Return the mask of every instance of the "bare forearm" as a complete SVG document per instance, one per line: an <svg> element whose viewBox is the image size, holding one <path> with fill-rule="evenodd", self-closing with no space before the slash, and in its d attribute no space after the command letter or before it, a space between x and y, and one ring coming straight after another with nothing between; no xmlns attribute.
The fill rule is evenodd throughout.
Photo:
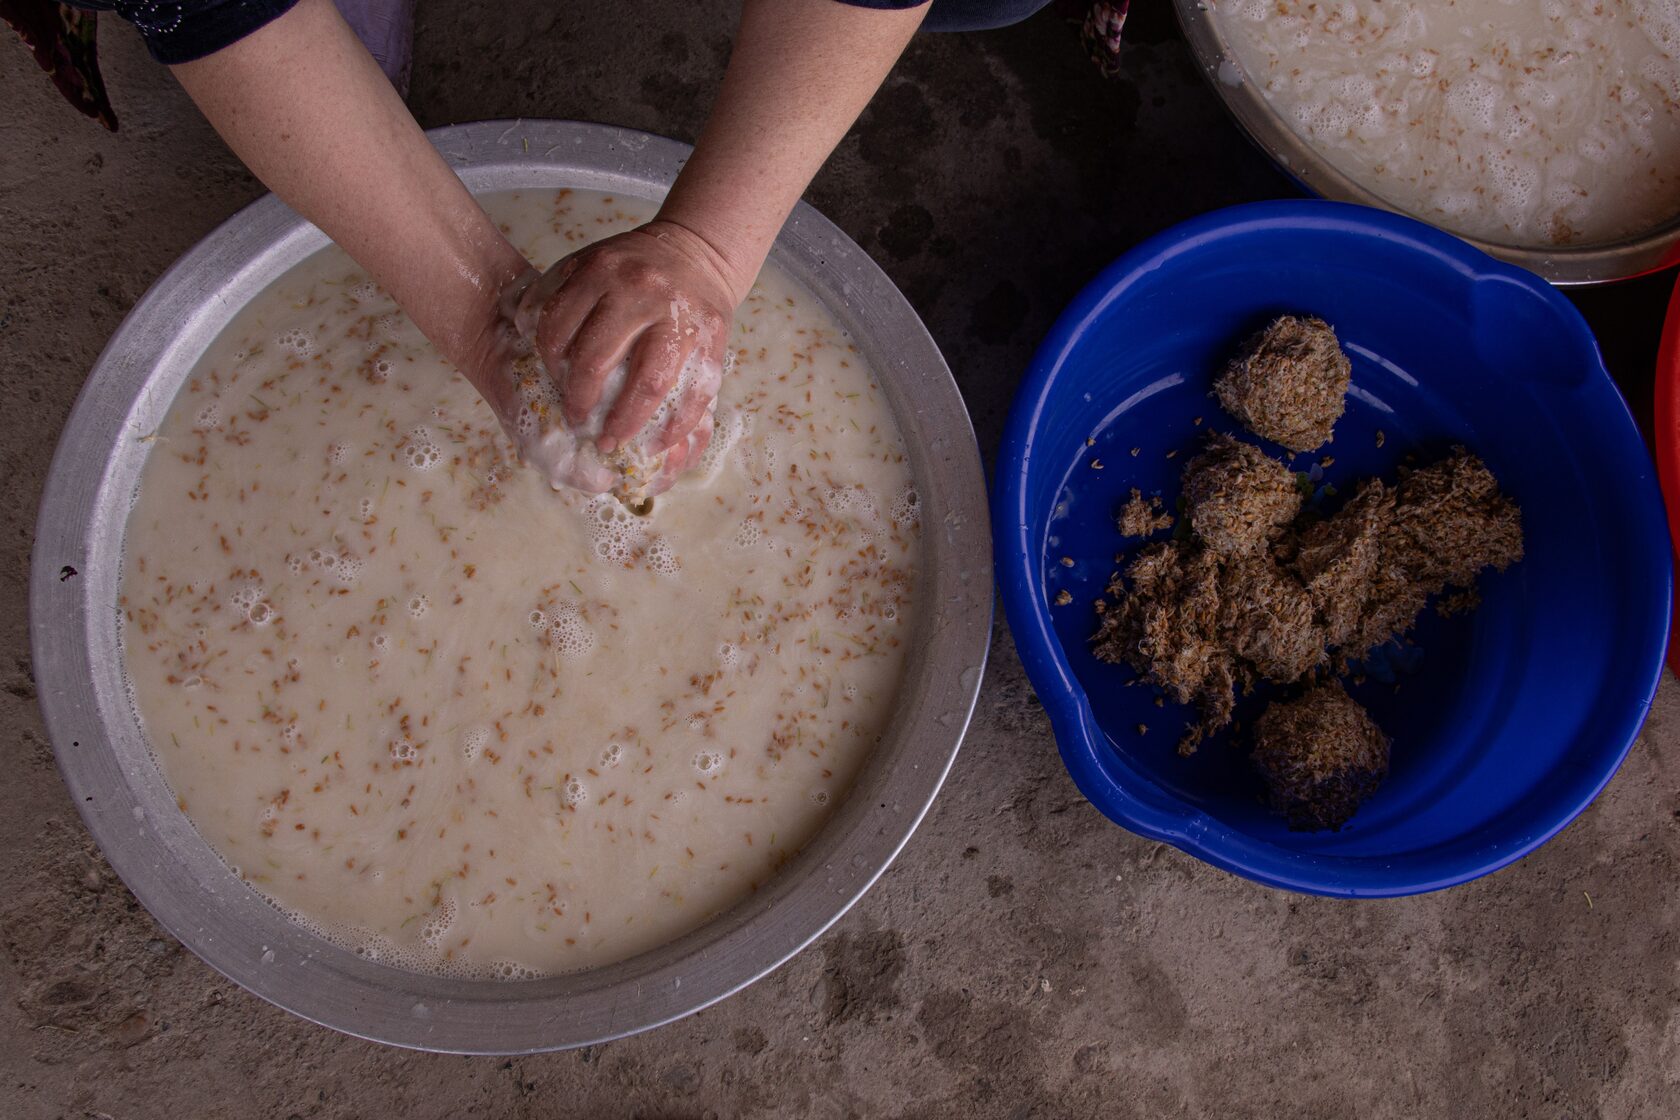
<svg viewBox="0 0 1680 1120"><path fill-rule="evenodd" d="M464 369L473 364L498 292L527 266L427 141L407 109L328 0L304 0L295 9L246 38L202 60L173 67L177 78L232 149L267 186L326 232L383 285L446 357Z"/></svg>
<svg viewBox="0 0 1680 1120"><path fill-rule="evenodd" d="M694 153L661 209L660 218L698 234L716 253L737 299L744 297L786 217L814 175L875 92L924 17L926 6L904 11L863 9L827 0L746 0L740 27L722 89Z"/></svg>

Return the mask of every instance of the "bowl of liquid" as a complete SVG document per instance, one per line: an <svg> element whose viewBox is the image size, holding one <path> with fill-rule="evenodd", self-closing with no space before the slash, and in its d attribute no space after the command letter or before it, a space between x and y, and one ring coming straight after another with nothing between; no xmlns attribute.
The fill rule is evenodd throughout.
<svg viewBox="0 0 1680 1120"><path fill-rule="evenodd" d="M1319 197L1393 209L1457 233L1490 254L1564 285L1608 282L1653 271L1680 260L1680 25L1669 5L1618 0L1591 8L1531 0L1474 0L1450 6L1371 0L1327 6L1299 0L1178 0L1178 17L1203 73L1245 133L1288 174Z"/></svg>
<svg viewBox="0 0 1680 1120"><path fill-rule="evenodd" d="M1550 285L1422 223L1380 210L1302 199L1234 207L1190 220L1134 248L1097 277L1067 308L1040 346L1011 411L999 460L993 507L1002 598L1024 665L1051 718L1063 760L1083 793L1114 822L1253 880L1290 890L1349 897L1391 896L1440 889L1501 868L1539 846L1582 810L1612 776L1640 729L1661 673L1670 598L1671 555L1654 468L1583 319ZM1320 481L1349 493L1360 478L1394 479L1408 458L1463 444L1480 456L1522 511L1526 554L1518 565L1480 577L1480 608L1448 618L1427 610L1392 660L1355 673L1349 690L1393 742L1388 780L1339 831L1296 831L1267 805L1240 734L1212 739L1187 759L1173 749L1193 711L1157 698L1132 669L1093 656L1097 600L1139 543L1118 534L1114 515L1132 489L1174 496L1186 455L1212 429L1235 429L1210 391L1223 362L1249 334L1278 315L1308 313L1329 321L1352 363L1351 384ZM1237 721L1252 720L1259 697L1239 698Z"/></svg>
<svg viewBox="0 0 1680 1120"><path fill-rule="evenodd" d="M611 498L553 491L520 465L488 411L382 292L317 231L271 196L233 217L164 275L120 327L92 372L56 452L41 509L32 570L32 634L43 709L70 794L116 871L163 926L211 965L263 999L347 1033L402 1046L475 1054L549 1050L618 1038L696 1011L761 977L818 936L870 886L907 841L949 770L975 700L989 640L991 581L983 474L968 417L946 365L909 305L863 251L808 206L796 209L734 327L735 360L706 462L641 512ZM435 131L433 141L516 244L540 265L650 217L689 152L683 144L604 126L521 120Z"/></svg>

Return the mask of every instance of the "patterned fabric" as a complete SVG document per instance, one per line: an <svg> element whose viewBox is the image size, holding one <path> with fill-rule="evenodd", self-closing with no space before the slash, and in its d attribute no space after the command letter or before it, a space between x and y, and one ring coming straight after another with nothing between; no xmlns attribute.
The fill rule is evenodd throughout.
<svg viewBox="0 0 1680 1120"><path fill-rule="evenodd" d="M1099 0L1090 4L1081 26L1081 38L1091 58L1105 77L1115 77L1121 69L1120 62L1121 35L1129 8L1129 0Z"/></svg>
<svg viewBox="0 0 1680 1120"><path fill-rule="evenodd" d="M0 0L0 16L15 29L32 51L36 60L71 104L88 117L99 121L112 131L118 129L117 120L107 95L97 61L96 15L47 0Z"/></svg>
<svg viewBox="0 0 1680 1120"><path fill-rule="evenodd" d="M96 11L110 11L136 25L154 59L169 65L200 59L240 39L287 12L298 0L75 0L74 4L42 0L0 0L0 16L15 28L65 97L80 111L114 131L118 126L97 64ZM358 33L401 92L407 87L413 0L350 0L340 5ZM958 31L1001 27L1026 19L1050 0L933 0L923 30ZM1098 0L1087 7L1079 34L1090 56L1106 77L1118 73L1121 35L1130 0ZM885 9L913 8L926 0L838 0L856 6Z"/></svg>
<svg viewBox="0 0 1680 1120"><path fill-rule="evenodd" d="M74 0L73 7L113 12L136 26L152 56L161 63L175 64L197 60L235 42L288 11L298 0Z"/></svg>

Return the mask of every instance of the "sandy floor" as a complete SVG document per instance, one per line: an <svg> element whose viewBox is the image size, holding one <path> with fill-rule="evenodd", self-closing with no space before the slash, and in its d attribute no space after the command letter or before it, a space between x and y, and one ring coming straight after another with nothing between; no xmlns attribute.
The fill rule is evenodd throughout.
<svg viewBox="0 0 1680 1120"><path fill-rule="evenodd" d="M174 257L260 191L126 31L106 28L107 74L123 130L110 137L62 105L13 39L0 37L0 475L0 852L0 1116L15 1118L607 1116L1310 1117L1660 1117L1680 1114L1680 687L1668 680L1644 735L1604 798L1541 853L1494 877L1441 895L1365 906L1292 896L1254 886L1109 826L1070 786L1007 636L1000 630L975 724L944 794L897 865L837 929L774 976L712 1010L656 1033L585 1051L512 1061L406 1054L354 1041L289 1017L222 981L153 924L92 848L57 777L37 709L27 650L25 569L45 461L86 369L125 312ZM1210 206L1289 190L1224 121L1162 13L1137 16L1125 81L1101 83L1054 16L1004 34L920 41L810 195L884 264L924 314L958 374L988 452L1031 344L1094 268L1142 235ZM727 5L614 4L614 17L577 13L539 30L494 4L425 3L412 102L426 125L498 116L576 116L694 138L727 47ZM1583 298L1636 400L1644 396L1662 280ZM539 24L568 6L543 4Z"/></svg>

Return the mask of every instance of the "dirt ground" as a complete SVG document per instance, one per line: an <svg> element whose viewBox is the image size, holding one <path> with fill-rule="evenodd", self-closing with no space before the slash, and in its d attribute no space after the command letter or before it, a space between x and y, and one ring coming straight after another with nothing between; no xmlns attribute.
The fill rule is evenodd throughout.
<svg viewBox="0 0 1680 1120"><path fill-rule="evenodd" d="M899 862L837 928L773 976L711 1010L650 1034L588 1050L508 1061L405 1053L353 1040L290 1017L225 982L155 926L93 848L60 784L38 712L27 650L26 566L45 463L85 372L122 316L176 255L261 192L127 31L110 22L101 36L121 132L110 136L63 105L14 39L0 38L0 518L0 1116L12 1118L597 1116L710 1117L1669 1117L1680 1111L1680 686L1666 680L1644 734L1605 796L1555 841L1514 868L1445 894L1367 905L1298 897L1252 885L1108 825L1073 789L1001 624L975 723L945 791ZM1060 307L1101 264L1145 234L1214 205L1292 191L1235 133L1191 66L1163 5L1138 5L1124 78L1104 83L1054 14L1006 32L919 40L809 196L882 262L923 314L956 371L988 454L1029 351ZM727 51L728 4L501 5L423 2L412 103L425 125L520 115L597 119L693 140ZM1644 402L1665 279L1581 297L1633 399Z"/></svg>

